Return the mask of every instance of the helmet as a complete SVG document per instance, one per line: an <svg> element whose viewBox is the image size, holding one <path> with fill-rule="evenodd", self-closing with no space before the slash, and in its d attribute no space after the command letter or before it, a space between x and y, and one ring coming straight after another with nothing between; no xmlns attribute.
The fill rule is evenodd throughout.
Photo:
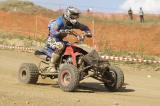
<svg viewBox="0 0 160 106"><path fill-rule="evenodd" d="M64 18L68 21L74 25L77 21L77 20L79 17L80 13L79 9L78 9L74 7L69 7L65 10L64 14Z"/></svg>

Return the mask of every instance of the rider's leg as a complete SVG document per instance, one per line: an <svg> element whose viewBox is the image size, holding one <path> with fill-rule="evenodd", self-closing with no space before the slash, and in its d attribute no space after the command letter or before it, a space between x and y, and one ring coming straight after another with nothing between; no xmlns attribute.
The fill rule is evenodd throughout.
<svg viewBox="0 0 160 106"><path fill-rule="evenodd" d="M60 57L60 55L63 50L65 46L64 46L63 42L56 42L54 45L55 50L52 54L51 59L48 70L50 71L48 72L56 72L55 64L56 64Z"/></svg>
<svg viewBox="0 0 160 106"><path fill-rule="evenodd" d="M56 53L52 53L51 59L48 70L50 71L48 72L56 72L55 63L56 65L56 63L59 59L60 55Z"/></svg>

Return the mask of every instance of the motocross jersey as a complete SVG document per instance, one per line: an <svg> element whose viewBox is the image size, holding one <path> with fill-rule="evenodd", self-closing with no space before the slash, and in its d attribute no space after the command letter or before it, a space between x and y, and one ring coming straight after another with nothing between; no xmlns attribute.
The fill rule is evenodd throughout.
<svg viewBox="0 0 160 106"><path fill-rule="evenodd" d="M49 32L49 36L51 37L55 37L57 39L61 39L60 32L60 30L67 29L80 29L80 30L85 32L90 31L88 27L85 25L78 22L75 24L74 25L66 21L63 16L59 16L56 20L50 22L48 26ZM64 34L63 37L65 36Z"/></svg>

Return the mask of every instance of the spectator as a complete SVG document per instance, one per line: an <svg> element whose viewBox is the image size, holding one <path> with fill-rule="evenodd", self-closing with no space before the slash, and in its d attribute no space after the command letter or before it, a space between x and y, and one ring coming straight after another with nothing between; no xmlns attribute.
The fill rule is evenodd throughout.
<svg viewBox="0 0 160 106"><path fill-rule="evenodd" d="M133 20L133 12L131 8L128 10L128 13L130 20Z"/></svg>
<svg viewBox="0 0 160 106"><path fill-rule="evenodd" d="M144 13L141 7L139 13L140 18L140 22L143 23L144 21Z"/></svg>
<svg viewBox="0 0 160 106"><path fill-rule="evenodd" d="M87 11L89 14L92 10L92 8L88 8Z"/></svg>

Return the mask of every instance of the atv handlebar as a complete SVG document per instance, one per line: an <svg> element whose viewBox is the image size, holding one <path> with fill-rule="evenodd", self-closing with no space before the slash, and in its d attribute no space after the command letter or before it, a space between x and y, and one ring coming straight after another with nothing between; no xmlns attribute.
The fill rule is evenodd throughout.
<svg viewBox="0 0 160 106"><path fill-rule="evenodd" d="M72 35L76 37L80 43L83 43L86 37L86 34L84 34L80 35L71 29L68 30L67 28L66 30L62 30L67 34L68 34Z"/></svg>
<svg viewBox="0 0 160 106"><path fill-rule="evenodd" d="M82 42L80 43L84 42L84 41L86 37L86 35L84 34L80 35L74 31L73 30L70 34L74 36L78 39L78 41Z"/></svg>

